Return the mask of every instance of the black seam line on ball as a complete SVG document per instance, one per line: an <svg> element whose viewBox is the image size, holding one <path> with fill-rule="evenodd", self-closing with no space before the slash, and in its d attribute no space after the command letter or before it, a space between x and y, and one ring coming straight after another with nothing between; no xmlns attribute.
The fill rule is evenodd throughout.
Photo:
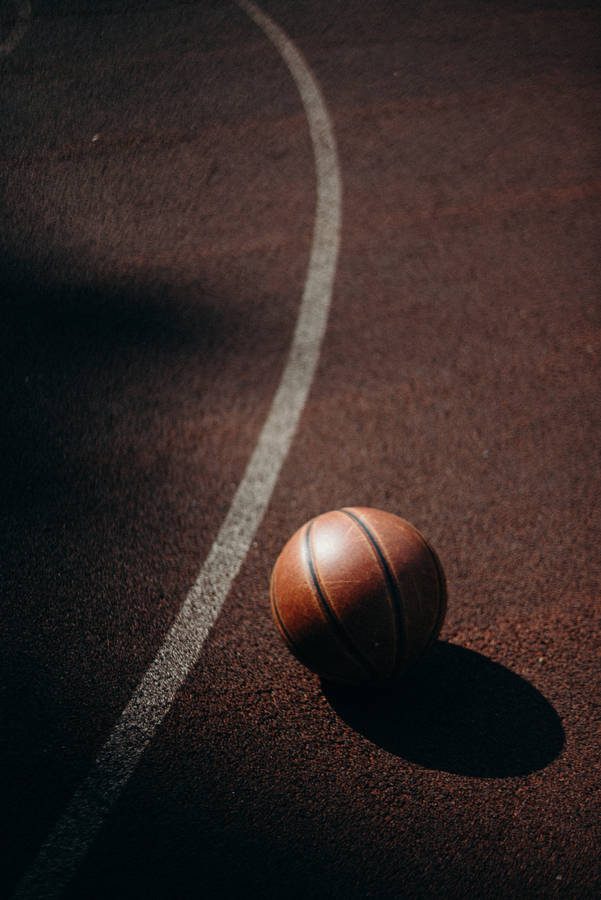
<svg viewBox="0 0 601 900"><path fill-rule="evenodd" d="M279 625L284 636L294 654L304 665L308 665L308 664L300 651L299 652L298 646L291 636L282 619L277 603L277 599L273 588L270 592L271 598L271 604Z"/></svg>
<svg viewBox="0 0 601 900"><path fill-rule="evenodd" d="M308 567L322 607L334 632L342 644L348 655L367 672L372 679L378 679L378 672L368 659L364 657L335 614L328 601L319 580L313 561L310 540L310 536L313 524L313 520L308 526L305 533L305 547Z"/></svg>
<svg viewBox="0 0 601 900"><path fill-rule="evenodd" d="M292 654L302 665L324 678L328 678L335 681L335 675L331 675L323 670L320 666L318 672L314 665L307 656L300 650L298 645L291 636L282 619L277 603L277 599L275 593L271 593L271 604L279 625L281 629L282 635Z"/></svg>
<svg viewBox="0 0 601 900"><path fill-rule="evenodd" d="M427 540L423 539L431 557L436 571L438 582L438 594L439 608L436 622L431 635L426 646L429 647L438 636L440 632L446 611L447 603L447 597L446 578L440 562L436 553Z"/></svg>
<svg viewBox="0 0 601 900"><path fill-rule="evenodd" d="M354 520L365 534L378 555L384 574L393 609L397 631L398 639L396 643L394 661L391 676L396 675L405 654L400 651L406 647L406 639L402 611L402 598L389 564L377 540L371 531L359 517L348 509L344 508L339 511Z"/></svg>

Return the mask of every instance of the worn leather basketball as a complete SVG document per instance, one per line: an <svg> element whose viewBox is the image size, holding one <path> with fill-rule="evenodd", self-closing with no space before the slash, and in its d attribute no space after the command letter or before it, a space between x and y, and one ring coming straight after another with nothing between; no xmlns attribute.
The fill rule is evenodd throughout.
<svg viewBox="0 0 601 900"><path fill-rule="evenodd" d="M304 524L287 542L275 563L270 582L271 608L276 625L292 653L310 670L333 682L351 684L386 682L398 678L431 646L439 634L446 611L446 584L443 570L435 551L417 528L398 516L372 508L351 507L324 513Z"/></svg>

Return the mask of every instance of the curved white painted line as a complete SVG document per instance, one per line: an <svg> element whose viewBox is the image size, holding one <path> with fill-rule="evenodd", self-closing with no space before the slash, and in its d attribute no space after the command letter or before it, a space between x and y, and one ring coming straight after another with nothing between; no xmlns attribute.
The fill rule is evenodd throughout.
<svg viewBox="0 0 601 900"><path fill-rule="evenodd" d="M31 21L32 10L29 0L17 0L16 5L16 20L13 28L6 39L0 43L0 58L9 55L21 41L28 29Z"/></svg>
<svg viewBox="0 0 601 900"><path fill-rule="evenodd" d="M235 0L263 31L284 59L299 90L308 120L316 162L317 196L313 242L301 305L286 366L267 418L228 513L201 570L163 644L96 759L93 767L41 848L37 858L17 888L15 898L56 898L72 878L113 804L117 801L140 759L196 661L248 551L263 516L287 454L313 378L328 317L339 246L341 211L341 186L333 130L318 86L302 56L278 26L250 0Z"/></svg>

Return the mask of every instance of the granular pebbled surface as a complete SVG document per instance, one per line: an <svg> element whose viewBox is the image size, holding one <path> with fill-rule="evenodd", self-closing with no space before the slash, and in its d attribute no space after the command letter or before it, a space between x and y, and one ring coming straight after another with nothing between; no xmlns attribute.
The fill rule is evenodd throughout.
<svg viewBox="0 0 601 900"><path fill-rule="evenodd" d="M262 5L301 50L321 87L335 129L344 191L341 250L329 325L312 390L270 506L204 651L69 888L69 898L241 896L261 898L594 898L601 893L599 510L601 221L599 15L594 4L546 0L306 3L266 0ZM0 893L10 896L102 745L157 650L211 547L259 434L286 359L309 258L315 201L315 171L308 126L294 82L271 43L233 3L32 0L32 21L18 45L0 60L0 176L3 194L0 356L2 495L1 542L2 865ZM450 602L440 641L399 687L379 694L332 687L309 674L290 656L270 619L267 585L271 567L285 541L305 520L328 509L358 505L387 509L415 523L434 544L446 571Z"/></svg>

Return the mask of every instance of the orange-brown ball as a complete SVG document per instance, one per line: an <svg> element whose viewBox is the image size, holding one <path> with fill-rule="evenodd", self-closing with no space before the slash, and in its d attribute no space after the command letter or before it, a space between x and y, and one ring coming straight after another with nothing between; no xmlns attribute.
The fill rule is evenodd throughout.
<svg viewBox="0 0 601 900"><path fill-rule="evenodd" d="M345 684L384 683L399 677L431 646L438 636L445 616L447 595L444 572L434 549L416 527L398 516L373 508L350 507L325 513L304 524L287 542L275 563L270 580L271 608L276 625L292 653L309 669L327 680Z"/></svg>

